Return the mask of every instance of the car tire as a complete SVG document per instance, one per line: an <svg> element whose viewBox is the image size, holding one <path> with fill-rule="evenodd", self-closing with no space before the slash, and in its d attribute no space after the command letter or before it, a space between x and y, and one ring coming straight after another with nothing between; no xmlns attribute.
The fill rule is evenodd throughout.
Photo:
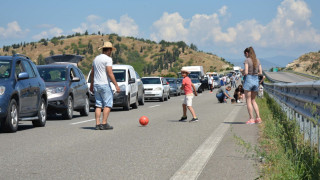
<svg viewBox="0 0 320 180"><path fill-rule="evenodd" d="M89 114L90 108L88 95L87 97L86 95L85 100L85 105L81 111L80 109L80 115L83 116L88 116Z"/></svg>
<svg viewBox="0 0 320 180"><path fill-rule="evenodd" d="M168 93L164 99L164 101L168 101Z"/></svg>
<svg viewBox="0 0 320 180"><path fill-rule="evenodd" d="M67 108L63 113L62 115L64 119L72 119L73 115L73 105L74 105L72 96L68 96L67 104Z"/></svg>
<svg viewBox="0 0 320 180"><path fill-rule="evenodd" d="M172 98L171 97L169 92L168 95L168 99Z"/></svg>
<svg viewBox="0 0 320 180"><path fill-rule="evenodd" d="M45 100L42 97L41 102L41 103L39 107L38 114L38 120L33 120L32 123L34 127L44 127L46 123L47 115L47 109Z"/></svg>
<svg viewBox="0 0 320 180"><path fill-rule="evenodd" d="M138 99L138 95L136 95L136 101L132 106L133 109L138 109L138 104L139 106Z"/></svg>
<svg viewBox="0 0 320 180"><path fill-rule="evenodd" d="M163 92L161 99L160 97L160 102L163 102L164 100L164 94Z"/></svg>
<svg viewBox="0 0 320 180"><path fill-rule="evenodd" d="M141 100L139 101L139 105L144 105L145 101L144 94L143 92Z"/></svg>
<svg viewBox="0 0 320 180"><path fill-rule="evenodd" d="M128 111L130 110L130 95L129 93L127 97L126 100L127 98L125 106L124 105L123 110Z"/></svg>
<svg viewBox="0 0 320 180"><path fill-rule="evenodd" d="M9 104L9 108L8 109L6 118L5 118L1 124L1 129L3 132L12 133L16 132L18 128L19 118L19 109L17 103L15 99L12 99Z"/></svg>

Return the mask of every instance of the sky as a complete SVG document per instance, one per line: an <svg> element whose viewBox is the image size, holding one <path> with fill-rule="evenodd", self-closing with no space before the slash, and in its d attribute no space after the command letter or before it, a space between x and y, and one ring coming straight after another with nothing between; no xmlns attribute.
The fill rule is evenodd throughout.
<svg viewBox="0 0 320 180"><path fill-rule="evenodd" d="M243 58L243 50L247 47L251 46L255 49L257 56L262 58L278 56L285 56L298 57L303 54L320 50L320 0L314 0L199 0L195 1L183 0L119 0L115 1L105 0L53 0L49 1L41 0L0 0L0 47L22 42L34 42L44 38L51 38L57 36L73 34L77 32L83 33L87 30L90 34L100 32L106 34L115 33L121 36L130 36L153 40L157 42L162 40L171 41L183 41L189 44L194 43L201 51L212 53L225 58Z"/></svg>

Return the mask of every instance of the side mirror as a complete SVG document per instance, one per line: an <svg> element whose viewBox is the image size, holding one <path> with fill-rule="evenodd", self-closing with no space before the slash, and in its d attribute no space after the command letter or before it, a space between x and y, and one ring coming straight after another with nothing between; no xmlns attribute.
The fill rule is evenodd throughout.
<svg viewBox="0 0 320 180"><path fill-rule="evenodd" d="M74 78L70 81L73 82L79 82L80 80L80 78L78 77L72 77Z"/></svg>
<svg viewBox="0 0 320 180"><path fill-rule="evenodd" d="M22 80L27 79L29 78L29 74L26 72L21 72L23 73L19 73L18 76L18 80Z"/></svg>
<svg viewBox="0 0 320 180"><path fill-rule="evenodd" d="M135 83L136 82L134 78L132 78L127 82L130 84Z"/></svg>

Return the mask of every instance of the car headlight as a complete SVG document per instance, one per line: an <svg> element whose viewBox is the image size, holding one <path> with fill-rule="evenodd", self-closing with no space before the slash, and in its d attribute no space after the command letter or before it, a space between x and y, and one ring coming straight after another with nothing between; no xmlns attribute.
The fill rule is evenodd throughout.
<svg viewBox="0 0 320 180"><path fill-rule="evenodd" d="M161 87L157 87L156 89L155 87L155 90L160 91L163 89Z"/></svg>
<svg viewBox="0 0 320 180"><path fill-rule="evenodd" d="M126 86L125 85L121 85L119 86L120 90L121 91L126 91Z"/></svg>
<svg viewBox="0 0 320 180"><path fill-rule="evenodd" d="M61 93L65 92L66 88L66 86L62 87L58 87L52 88L46 88L47 92L48 93L52 94Z"/></svg>
<svg viewBox="0 0 320 180"><path fill-rule="evenodd" d="M3 95L5 92L5 87L4 86L0 86L0 95Z"/></svg>

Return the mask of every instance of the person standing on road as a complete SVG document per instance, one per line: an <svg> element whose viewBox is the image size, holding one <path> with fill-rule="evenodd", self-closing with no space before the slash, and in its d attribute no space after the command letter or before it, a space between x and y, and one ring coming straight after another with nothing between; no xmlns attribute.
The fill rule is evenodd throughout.
<svg viewBox="0 0 320 180"><path fill-rule="evenodd" d="M229 87L220 87L217 92L216 95L217 98L220 103L227 103L226 98L233 99L232 96L231 98L228 92L231 90L231 86L227 86Z"/></svg>
<svg viewBox="0 0 320 180"><path fill-rule="evenodd" d="M236 88L236 78L235 74L233 74L230 79L231 81L231 86L232 88Z"/></svg>
<svg viewBox="0 0 320 180"><path fill-rule="evenodd" d="M212 93L213 87L213 78L211 74L209 74L208 80L208 84L210 89L210 93Z"/></svg>
<svg viewBox="0 0 320 180"><path fill-rule="evenodd" d="M262 68L260 63L256 56L254 49L251 47L249 47L244 50L244 54L246 58L245 62L244 63L245 67L244 72L245 78L243 87L245 91L245 95L247 104L247 107L250 118L246 123L246 124L250 124L261 123L262 121L260 117L259 108L255 100L256 97L259 89L259 83L258 74L262 74ZM254 119L253 114L253 108L256 114L256 119Z"/></svg>
<svg viewBox="0 0 320 180"><path fill-rule="evenodd" d="M182 83L181 90L184 90L185 94L185 96L184 101L182 105L183 109L183 115L179 121L185 121L187 118L187 107L191 113L193 117L189 122L197 122L198 120L198 118L197 118L193 108L192 105L192 100L195 94L195 96L197 96L197 92L195 87L188 75L190 73L187 69L183 68L181 70L181 74L183 78ZM194 95L193 93L194 90Z"/></svg>
<svg viewBox="0 0 320 180"><path fill-rule="evenodd" d="M110 85L110 80L115 86L117 94L121 91L117 83L112 70L112 66L113 62L111 57L110 57L113 50L117 50L112 46L112 43L108 42L104 42L103 46L98 49L102 49L102 54L95 57L92 67L90 77L91 75L91 80L90 91L94 93L96 102L95 105L96 107L95 112L96 126L96 130L110 130L114 128L108 124L107 121L110 112L113 105L113 92ZM102 124L100 123L100 119L102 110L103 108L103 113Z"/></svg>

